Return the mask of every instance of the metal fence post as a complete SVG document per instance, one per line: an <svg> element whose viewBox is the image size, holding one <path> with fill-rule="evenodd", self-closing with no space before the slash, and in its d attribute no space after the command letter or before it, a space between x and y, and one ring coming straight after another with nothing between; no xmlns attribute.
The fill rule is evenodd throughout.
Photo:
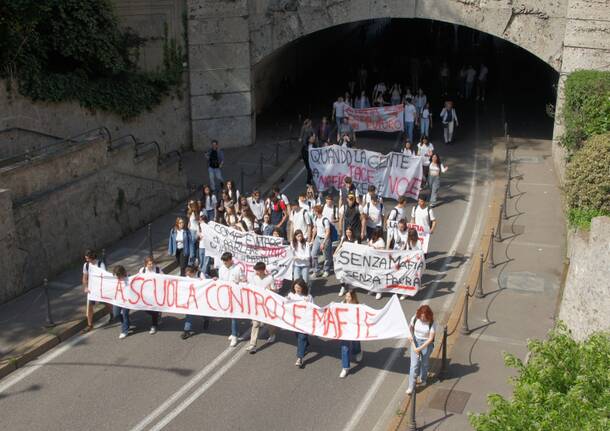
<svg viewBox="0 0 610 431"><path fill-rule="evenodd" d="M462 314L462 324L460 329L460 333L463 335L468 335L470 332L468 325L468 312L469 304L468 306L469 298L469 286L465 284L465 293L464 308Z"/></svg>
<svg viewBox="0 0 610 431"><path fill-rule="evenodd" d="M479 271L479 275L477 281L477 287L475 293L476 297L479 298L483 298L484 294L483 293L483 265L484 257L482 252L480 252Z"/></svg>
<svg viewBox="0 0 610 431"><path fill-rule="evenodd" d="M494 234L494 229L492 226L491 230L489 243L488 254L488 267L489 269L493 269L495 265L494 262L494 256L493 252L494 246L494 240L495 232Z"/></svg>
<svg viewBox="0 0 610 431"><path fill-rule="evenodd" d="M417 430L416 419L416 395L417 391L416 388L413 388L413 392L411 393L411 397L409 419L407 427L407 430L411 431L415 431Z"/></svg>
<svg viewBox="0 0 610 431"><path fill-rule="evenodd" d="M447 369L447 338L448 336L447 325L444 325L443 331L443 335L441 349L441 367L440 374L441 380L445 378L446 377Z"/></svg>
<svg viewBox="0 0 610 431"><path fill-rule="evenodd" d="M46 325L44 326L51 327L56 326L52 318L50 300L48 290L48 279L44 277L43 284L43 291L45 296L46 302Z"/></svg>
<svg viewBox="0 0 610 431"><path fill-rule="evenodd" d="M507 213L507 200L508 186L508 182L505 186L504 197L504 202L503 207L504 213L503 215L505 220L509 219L508 218Z"/></svg>
<svg viewBox="0 0 610 431"><path fill-rule="evenodd" d="M150 222L147 226L147 231L149 250L149 256L153 257L153 249L152 230L152 225Z"/></svg>
<svg viewBox="0 0 610 431"><path fill-rule="evenodd" d="M502 214L504 210L504 205L502 204L500 204L500 211L498 217L498 222L495 234L496 234L496 241L502 241L501 230Z"/></svg>

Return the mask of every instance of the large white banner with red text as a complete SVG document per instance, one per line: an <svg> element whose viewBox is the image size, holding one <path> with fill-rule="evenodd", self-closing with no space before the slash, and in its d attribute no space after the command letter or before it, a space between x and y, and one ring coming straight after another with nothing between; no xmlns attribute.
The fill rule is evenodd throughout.
<svg viewBox="0 0 610 431"><path fill-rule="evenodd" d="M391 106L357 109L347 106L344 111L349 120L349 122L355 132L372 130L374 131L395 132L404 130L404 104Z"/></svg>
<svg viewBox="0 0 610 431"><path fill-rule="evenodd" d="M334 267L337 278L346 284L375 292L388 293L397 293L412 296L416 294L421 286L421 277L426 265L422 250L378 250L366 245L345 242L334 256Z"/></svg>
<svg viewBox="0 0 610 431"><path fill-rule="evenodd" d="M88 300L99 301L134 310L150 310L171 313L255 320L288 330L331 339L358 340L405 338L408 334L407 322L397 297L393 297L383 308L378 310L362 304L331 303L324 307L303 301L291 301L271 291L252 285L230 283L225 281L205 280L153 273L139 274L119 280L110 273L90 265Z"/></svg>
<svg viewBox="0 0 610 431"><path fill-rule="evenodd" d="M332 188L339 189L343 186L343 179L347 176L351 177L354 185L361 194L366 194L369 185L375 185L380 196L397 199L401 195L417 199L420 191L423 176L422 157L408 156L402 153L393 152L385 154L367 150L345 148L335 145L325 147L309 149L309 163L312 170L315 185L319 191L325 191Z"/></svg>
<svg viewBox="0 0 610 431"><path fill-rule="evenodd" d="M267 269L281 285L281 279L292 279L292 270L293 256L292 249L287 245L282 244L283 239L278 237L258 235L251 232L245 232L213 222L209 222L203 226L203 241L206 254L218 261L224 252L232 253L234 262L241 266L246 279L254 272L253 267L257 262L265 262Z"/></svg>

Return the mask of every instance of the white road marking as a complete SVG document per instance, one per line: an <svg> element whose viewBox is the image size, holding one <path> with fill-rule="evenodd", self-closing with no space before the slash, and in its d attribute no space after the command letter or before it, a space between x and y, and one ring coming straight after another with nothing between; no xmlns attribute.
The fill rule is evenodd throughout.
<svg viewBox="0 0 610 431"><path fill-rule="evenodd" d="M228 362L221 368L208 380L173 410L166 415L163 419L150 429L150 431L158 431L163 429L167 425L188 407L202 395L227 372L236 363L244 356L247 351L244 349L240 349L240 351Z"/></svg>
<svg viewBox="0 0 610 431"><path fill-rule="evenodd" d="M282 193L286 191L294 182L298 178L299 178L304 171L305 171L305 167L302 167L300 171L284 186L281 190Z"/></svg>
<svg viewBox="0 0 610 431"><path fill-rule="evenodd" d="M53 349L47 354L44 355L39 359L28 364L15 372L15 374L8 378L4 383L0 384L0 394L4 392L27 377L31 374L70 349L92 334L92 331L86 334L82 334L72 338L61 346ZM93 327L96 329L104 325L104 323L99 323Z"/></svg>
<svg viewBox="0 0 610 431"><path fill-rule="evenodd" d="M362 417L367 411L379 388L382 384L389 371L407 343L407 339L401 339L396 344L393 352L384 365L383 370L379 372L375 380L357 407L353 410L354 414L343 429L345 431L350 431L355 429ZM444 259L440 274L446 273L447 268L455 254L466 228L473 205L477 170L477 153L475 149L473 165L473 169L470 183L468 203L458 231L450 248L450 254ZM433 281L423 302L427 304L435 291L441 277L439 276ZM463 268L467 265L463 264L459 274L460 279L464 273ZM456 280L456 285L460 284L460 280ZM403 385L401 383L400 391Z"/></svg>

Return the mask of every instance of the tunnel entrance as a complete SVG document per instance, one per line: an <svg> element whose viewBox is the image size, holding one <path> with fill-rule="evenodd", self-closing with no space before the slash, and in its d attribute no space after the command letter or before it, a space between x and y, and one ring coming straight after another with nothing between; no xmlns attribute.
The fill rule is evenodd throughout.
<svg viewBox="0 0 610 431"><path fill-rule="evenodd" d="M497 112L497 134L501 133L505 121L509 126L511 135L548 139L552 138L553 120L549 112L549 105L555 105L558 73L550 66L528 51L503 39L468 27L428 19L399 18L368 20L345 24L312 33L285 45L264 58L253 67L254 104L259 124L280 117L295 121L310 117L316 122L323 115L331 115L333 100L349 91L353 98L364 89L370 100L375 83L384 81L388 89L395 83L401 85L403 94L408 87L413 94L421 87L427 95L433 114L438 115L444 99L451 99L463 110L472 108L476 104ZM465 98L465 84L462 69L472 65L478 76L482 63L489 69L485 101L476 101L476 82L470 100ZM449 72L446 93L442 86L441 71L445 63ZM366 70L366 82L361 86L361 70Z"/></svg>

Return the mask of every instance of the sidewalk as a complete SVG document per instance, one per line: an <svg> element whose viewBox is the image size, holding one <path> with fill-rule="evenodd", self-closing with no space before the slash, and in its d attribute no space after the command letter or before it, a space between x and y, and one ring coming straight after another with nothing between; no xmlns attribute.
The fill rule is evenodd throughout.
<svg viewBox="0 0 610 431"><path fill-rule="evenodd" d="M508 220L502 220L502 241L494 243L494 269L484 268L484 298L470 298L469 319L470 334L459 336L459 326L453 336L457 337L451 354L445 380L433 383L417 397L417 429L444 430L463 430L472 429L468 420L468 413L487 412L487 395L494 393L510 398L513 386L508 381L516 372L504 366L503 353L511 353L523 360L527 359L527 339L543 339L553 326L556 313L565 253L565 225L560 194L552 164L550 141L514 139L511 197L507 205ZM407 419L401 423L400 429L407 429ZM441 328L436 343L441 341Z"/></svg>
<svg viewBox="0 0 610 431"><path fill-rule="evenodd" d="M72 267L50 280L48 286L53 320L57 326L46 329L46 303L42 287L36 288L0 306L0 378L77 332L85 326L84 311L86 299L80 284L82 263L75 263ZM225 150L225 163L223 174L225 179L233 179L239 189L241 168L248 173L260 168L260 157L261 151L266 159L263 165L263 177L258 171L254 174L244 176L245 192L258 186L264 194L275 182L281 182L283 176L301 156L297 142L288 143L288 124L274 123L259 130L256 145ZM150 252L146 226L105 249L108 267L119 264L123 265L129 273L134 273L141 267L144 259ZM184 215L183 207L179 207L151 222L154 255L160 267L172 271L175 260L167 255L167 235L177 216ZM183 153L183 167L190 185L208 184L207 164L202 153ZM276 144L280 140L279 152L276 158ZM103 307L99 307L99 318ZM274 163L277 157L279 164Z"/></svg>

